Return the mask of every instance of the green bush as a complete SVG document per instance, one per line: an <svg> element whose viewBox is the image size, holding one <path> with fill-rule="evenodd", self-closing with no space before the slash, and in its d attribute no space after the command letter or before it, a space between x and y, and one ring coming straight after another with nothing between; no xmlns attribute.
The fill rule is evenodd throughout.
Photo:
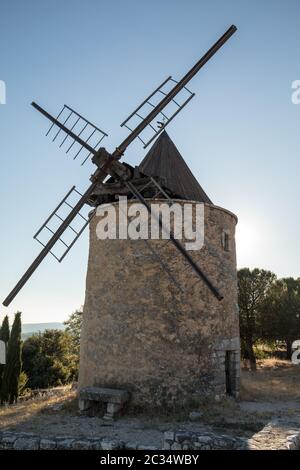
<svg viewBox="0 0 300 470"><path fill-rule="evenodd" d="M66 331L56 330L46 330L45 332L32 335L23 343L23 368L28 378L27 386L32 389L41 388L46 388L66 384L77 378L78 370L78 356L74 339L70 333Z"/></svg>
<svg viewBox="0 0 300 470"><path fill-rule="evenodd" d="M28 378L25 372L23 370L20 374L19 379L19 396L24 395L28 389L26 386L28 382Z"/></svg>

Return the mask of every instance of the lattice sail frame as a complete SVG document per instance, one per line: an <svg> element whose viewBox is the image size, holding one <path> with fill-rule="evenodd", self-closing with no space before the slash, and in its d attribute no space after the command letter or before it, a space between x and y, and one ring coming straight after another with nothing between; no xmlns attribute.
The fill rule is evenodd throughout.
<svg viewBox="0 0 300 470"><path fill-rule="evenodd" d="M82 159L81 165L84 165L92 154L93 153L88 150L71 136L70 133L73 133L96 151L98 150L103 139L108 136L108 134L92 123L66 104L65 103L55 120L68 129L66 131L59 127L53 121L45 136L53 134L52 142L59 138L61 133L63 133L63 138L59 144L60 149L65 143L66 153L73 152L73 160L76 160L81 153ZM56 132L53 132L55 128Z"/></svg>
<svg viewBox="0 0 300 470"><path fill-rule="evenodd" d="M144 149L160 134L175 117L188 103L196 94L192 92L185 86L176 96L176 101L173 97L171 101L153 120L142 133L137 136L142 143ZM168 93L170 87L179 82L169 76L122 122L121 127L126 127L131 133L138 120L143 121L151 108L154 109ZM158 116L160 117L158 121Z"/></svg>
<svg viewBox="0 0 300 470"><path fill-rule="evenodd" d="M51 213L35 234L33 238L44 247L45 247L48 240L41 239L41 237L46 235L46 239L48 234L52 235L56 232L55 222L63 223L70 211L74 208L75 202L71 203L71 197L79 199L83 195L73 186L67 193L61 201ZM59 238L54 246L56 250L60 242L60 247L65 249L61 254L56 253L50 249L49 253L59 262L61 262L86 228L94 214L94 211L87 215L83 215L80 211L77 214L76 218L73 219L72 224L69 224L63 234ZM64 215L64 209L68 212ZM69 228L69 232L67 235L66 232ZM63 238L63 235L69 239Z"/></svg>

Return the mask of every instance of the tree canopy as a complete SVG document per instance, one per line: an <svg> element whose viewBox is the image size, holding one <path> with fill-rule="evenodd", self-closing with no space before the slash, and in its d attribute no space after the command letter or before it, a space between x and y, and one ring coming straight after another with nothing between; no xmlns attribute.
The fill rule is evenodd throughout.
<svg viewBox="0 0 300 470"><path fill-rule="evenodd" d="M249 359L252 369L256 369L256 359L254 351L254 345L262 337L262 307L265 303L266 298L276 279L276 275L270 271L268 271L256 268L252 270L248 268L244 268L238 271L238 299L240 314L240 330L241 336L242 352L245 358Z"/></svg>
<svg viewBox="0 0 300 470"><path fill-rule="evenodd" d="M250 361L251 368L256 369L255 345L259 342L284 342L286 346L286 358L290 359L292 352L292 345L293 341L300 338L300 279L287 278L277 279L275 274L269 271L256 268L252 270L248 268L244 268L238 271L238 290L240 317L240 328L242 352L242 356Z"/></svg>
<svg viewBox="0 0 300 470"><path fill-rule="evenodd" d="M78 358L77 349L72 336L69 332L60 330L47 330L42 333L35 334L24 341L23 348L23 369L28 377L28 381L27 386L31 388L46 388L65 384L77 378L78 369Z"/></svg>

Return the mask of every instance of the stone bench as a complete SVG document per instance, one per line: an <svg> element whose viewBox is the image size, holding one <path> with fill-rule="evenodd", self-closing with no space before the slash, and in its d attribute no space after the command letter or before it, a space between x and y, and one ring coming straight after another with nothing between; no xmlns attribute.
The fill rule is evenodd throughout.
<svg viewBox="0 0 300 470"><path fill-rule="evenodd" d="M129 399L130 396L128 392L124 390L96 387L84 387L79 392L79 410L82 412L88 410L94 402L102 403L106 405L106 412L102 418L108 420L113 420L115 416Z"/></svg>

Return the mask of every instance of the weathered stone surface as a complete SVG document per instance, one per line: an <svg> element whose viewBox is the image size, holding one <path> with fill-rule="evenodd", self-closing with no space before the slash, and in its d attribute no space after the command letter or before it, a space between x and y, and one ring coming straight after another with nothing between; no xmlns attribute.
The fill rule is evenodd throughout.
<svg viewBox="0 0 300 470"><path fill-rule="evenodd" d="M300 449L300 429L291 429L291 425L283 419L284 420L279 419L271 422L267 425L259 432L253 435L252 438L247 441L246 447L250 450L274 450L278 449L293 450Z"/></svg>
<svg viewBox="0 0 300 470"><path fill-rule="evenodd" d="M104 438L94 437L77 439L73 437L66 436L60 437L42 437L27 433L17 433L13 432L9 433L0 433L0 449L7 450L11 449L20 450L68 450L72 449L77 450L81 449L83 450L87 449L94 450L112 450L123 449L125 446L124 442L113 438ZM135 448L138 447L136 443Z"/></svg>
<svg viewBox="0 0 300 470"><path fill-rule="evenodd" d="M1 440L1 448L4 449L12 449L15 441L16 441L16 435L12 434L13 435L7 435L7 434L3 436Z"/></svg>
<svg viewBox="0 0 300 470"><path fill-rule="evenodd" d="M117 404L122 404L129 400L129 393L125 390L114 389L97 387L84 387L86 388L81 388L79 394L79 398L84 400L97 401L106 403Z"/></svg>
<svg viewBox="0 0 300 470"><path fill-rule="evenodd" d="M164 440L167 442L173 442L175 439L175 433L171 431L168 431L164 433Z"/></svg>
<svg viewBox="0 0 300 470"><path fill-rule="evenodd" d="M102 449L101 444L101 439L99 438L97 439L95 439L91 440L90 447L91 450L100 450Z"/></svg>
<svg viewBox="0 0 300 470"><path fill-rule="evenodd" d="M237 450L246 448L246 440L240 438L217 434L211 433L213 432L203 434L195 433L184 433L180 431L173 433L173 442L170 438L172 437L170 432L164 433L163 445L163 449L180 450L188 450L231 449Z"/></svg>
<svg viewBox="0 0 300 470"><path fill-rule="evenodd" d="M91 447L94 443L90 442L92 441L84 440L76 440L72 442L72 449L81 450L87 450L91 449Z"/></svg>
<svg viewBox="0 0 300 470"><path fill-rule="evenodd" d="M170 443L165 441L163 445L163 450L171 450L171 445Z"/></svg>
<svg viewBox="0 0 300 470"><path fill-rule="evenodd" d="M159 449L155 446L145 445L141 445L137 447L138 450L142 450L146 451L153 450L157 450Z"/></svg>
<svg viewBox="0 0 300 470"><path fill-rule="evenodd" d="M5 450L13 449L20 450L52 450L59 449L63 450L74 449L108 450L129 449L156 450L162 449L171 450L207 450L211 449L258 450L293 450L300 449L300 429L292 429L288 423L274 423L272 422L250 439L229 436L210 432L200 433L185 433L181 431L164 433L163 439L161 448L151 445L124 442L110 437L104 438L94 437L77 439L66 436L46 438L27 433L4 432L0 433L0 449Z"/></svg>
<svg viewBox="0 0 300 470"><path fill-rule="evenodd" d="M125 445L125 449L130 450L136 450L138 446L137 442L126 442Z"/></svg>
<svg viewBox="0 0 300 470"><path fill-rule="evenodd" d="M124 389L131 392L131 404L146 407L179 405L189 403L192 395L214 394L222 396L225 392L225 351L231 351L232 387L234 395L239 393L239 336L235 242L236 217L228 211L205 203L205 247L190 254L197 259L202 269L224 295L224 299L220 303L191 269L184 270L186 264L171 243L165 244L165 240L149 240L147 245L143 240L98 240L96 234L99 217L94 216L90 224L90 246L81 342L79 390L88 387L103 387ZM158 251L186 292L181 292L162 269L148 245ZM221 241L225 229L230 241L230 251L225 251Z"/></svg>
<svg viewBox="0 0 300 470"><path fill-rule="evenodd" d="M177 432L175 436L175 441L181 443L188 440L189 442L192 438L193 434L189 432Z"/></svg>
<svg viewBox="0 0 300 470"><path fill-rule="evenodd" d="M203 413L202 412L192 411L189 415L189 419L192 421L200 421L203 416Z"/></svg>
<svg viewBox="0 0 300 470"><path fill-rule="evenodd" d="M25 437L20 437L19 439L18 437L14 443L13 448L16 450L38 450L39 448L39 444L40 440L39 438Z"/></svg>
<svg viewBox="0 0 300 470"><path fill-rule="evenodd" d="M108 438L104 438L101 442L101 449L104 450L109 450L120 449L124 448L124 443L115 439Z"/></svg>
<svg viewBox="0 0 300 470"><path fill-rule="evenodd" d="M56 449L57 443L56 441L52 439L47 439L45 438L40 440L40 449L43 450L52 450Z"/></svg>
<svg viewBox="0 0 300 470"><path fill-rule="evenodd" d="M171 446L171 450L181 450L182 448L182 447L178 442L174 442Z"/></svg>
<svg viewBox="0 0 300 470"><path fill-rule="evenodd" d="M67 450L72 448L72 445L74 441L74 438L69 438L65 437L67 438L58 438L57 441L57 449L60 450L64 449Z"/></svg>
<svg viewBox="0 0 300 470"><path fill-rule="evenodd" d="M111 422L111 424L114 420L114 415L109 413L105 413L103 417L103 421L104 419L107 423Z"/></svg>
<svg viewBox="0 0 300 470"><path fill-rule="evenodd" d="M117 403L107 403L107 413L113 415L117 413L122 407L122 405Z"/></svg>
<svg viewBox="0 0 300 470"><path fill-rule="evenodd" d="M267 425L259 432L253 435L250 439L239 437L235 437L223 434L217 434L212 432L198 433L190 433L190 436L186 435L186 439L182 442L183 433L179 431L174 433L172 441L172 433L168 432L164 433L163 449L186 450L206 450L210 449L217 450L281 450L293 450L300 449L300 430L291 428L290 422L282 420L272 422Z"/></svg>
<svg viewBox="0 0 300 470"><path fill-rule="evenodd" d="M211 442L212 441L212 437L208 436L204 436L206 435L202 436L199 436L197 440L198 440L199 443L203 443L206 444Z"/></svg>

